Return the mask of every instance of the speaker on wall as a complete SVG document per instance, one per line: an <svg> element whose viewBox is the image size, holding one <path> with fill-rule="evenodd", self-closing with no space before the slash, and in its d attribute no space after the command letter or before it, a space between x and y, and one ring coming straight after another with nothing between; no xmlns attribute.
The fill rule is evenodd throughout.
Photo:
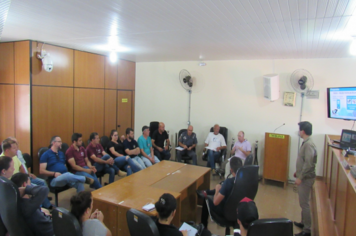
<svg viewBox="0 0 356 236"><path fill-rule="evenodd" d="M269 99L267 100L273 101L277 100L279 97L279 75L277 74L269 74L263 76L264 90L264 98Z"/></svg>

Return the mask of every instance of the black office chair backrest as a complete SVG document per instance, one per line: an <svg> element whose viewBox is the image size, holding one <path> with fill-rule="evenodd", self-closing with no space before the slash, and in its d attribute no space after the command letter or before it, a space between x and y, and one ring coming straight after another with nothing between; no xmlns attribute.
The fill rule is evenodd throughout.
<svg viewBox="0 0 356 236"><path fill-rule="evenodd" d="M244 165L245 166L254 164L253 163L253 154L252 153L248 155L245 160Z"/></svg>
<svg viewBox="0 0 356 236"><path fill-rule="evenodd" d="M293 222L285 218L277 218L275 219L262 219L254 221L250 226L248 230L247 236L261 236L259 235L268 236L274 236L278 235L289 236L293 236Z"/></svg>
<svg viewBox="0 0 356 236"><path fill-rule="evenodd" d="M157 130L159 126L159 122L157 121L153 121L151 122L150 123L149 129L150 131L149 137L150 135L151 139L154 132L155 131Z"/></svg>
<svg viewBox="0 0 356 236"><path fill-rule="evenodd" d="M143 236L141 235L150 236L158 236L160 235L156 224L153 219L149 216L139 211L134 209L131 209L127 211L126 215L128 226L130 233L131 236Z"/></svg>
<svg viewBox="0 0 356 236"><path fill-rule="evenodd" d="M244 166L240 168L237 172L234 185L230 195L227 200L224 207L224 217L229 221L237 221L237 215L236 211L238 203L245 197L247 197L254 200L258 190L259 178L258 174L259 166L253 165L248 166Z"/></svg>
<svg viewBox="0 0 356 236"><path fill-rule="evenodd" d="M110 142L110 138L107 136L102 136L100 139L100 143L103 147L106 152L107 150L107 148ZM120 143L120 140L119 141Z"/></svg>
<svg viewBox="0 0 356 236"><path fill-rule="evenodd" d="M60 151L61 151L65 154L68 149L69 149L69 145L66 143L62 143Z"/></svg>
<svg viewBox="0 0 356 236"><path fill-rule="evenodd" d="M10 235L23 236L32 236L34 235L25 222L24 218L22 216L20 207L18 203L20 199L20 197L18 189L13 182L4 177L0 176L0 211L1 219L3 223Z"/></svg>
<svg viewBox="0 0 356 236"><path fill-rule="evenodd" d="M226 145L227 144L228 136L228 129L225 127L220 127L219 133L222 134L225 140ZM214 132L213 129L215 127L211 127L210 132Z"/></svg>
<svg viewBox="0 0 356 236"><path fill-rule="evenodd" d="M31 156L27 153L23 153L23 157L26 162L26 167L28 168L32 167L32 160Z"/></svg>
<svg viewBox="0 0 356 236"><path fill-rule="evenodd" d="M38 154L38 158L40 159L43 154L44 153L50 148L47 147L43 147L39 149Z"/></svg>
<svg viewBox="0 0 356 236"><path fill-rule="evenodd" d="M180 131L179 129L178 136L178 140L181 135L183 133L187 131L187 129L181 129ZM177 145L178 145L178 144L177 143Z"/></svg>
<svg viewBox="0 0 356 236"><path fill-rule="evenodd" d="M76 217L73 215L67 210L63 208L59 207L58 207L53 210L52 214L52 218L54 234L57 236L82 236L82 229Z"/></svg>
<svg viewBox="0 0 356 236"><path fill-rule="evenodd" d="M5 236L7 231L7 230L3 222L2 223L1 215L0 217L0 236Z"/></svg>

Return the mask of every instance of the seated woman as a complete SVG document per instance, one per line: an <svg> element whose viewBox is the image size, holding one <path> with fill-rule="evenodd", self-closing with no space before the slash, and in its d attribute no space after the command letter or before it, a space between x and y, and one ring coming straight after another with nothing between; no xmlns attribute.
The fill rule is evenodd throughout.
<svg viewBox="0 0 356 236"><path fill-rule="evenodd" d="M70 201L71 203L71 212L78 220L82 228L83 236L89 236L93 235L98 236L112 236L111 231L104 225L103 221L104 217L101 211L96 209L92 214L93 205L93 201L91 193L87 191L83 191L72 197Z"/></svg>
<svg viewBox="0 0 356 236"><path fill-rule="evenodd" d="M11 178L13 174L15 169L14 166L14 160L13 162L12 158L5 156L1 156L0 159L0 176L2 176L8 179L10 179Z"/></svg>
<svg viewBox="0 0 356 236"><path fill-rule="evenodd" d="M141 168L139 164L129 156L125 156L124 153L124 147L122 143L118 138L118 133L116 130L112 130L110 136L111 140L108 145L108 153L115 161L115 165L119 167L117 168L123 169L127 172L127 176L133 173L135 173L141 170Z"/></svg>
<svg viewBox="0 0 356 236"><path fill-rule="evenodd" d="M164 193L155 204L156 211L158 212L158 219L156 220L156 224L160 234L160 236L188 236L188 232L186 230L182 231L181 231L173 225L171 223L175 215L176 211L177 203L175 197L168 193ZM210 231L204 229L202 233L202 236L209 236L211 235Z"/></svg>

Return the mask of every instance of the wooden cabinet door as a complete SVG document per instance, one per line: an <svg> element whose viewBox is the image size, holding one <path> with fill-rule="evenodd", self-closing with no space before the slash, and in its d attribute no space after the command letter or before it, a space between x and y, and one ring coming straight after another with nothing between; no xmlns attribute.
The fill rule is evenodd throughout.
<svg viewBox="0 0 356 236"><path fill-rule="evenodd" d="M132 125L132 117L133 101L132 96L133 98L133 92L131 91L117 91L117 128L119 135L120 136L125 133L126 129L129 128L133 128Z"/></svg>

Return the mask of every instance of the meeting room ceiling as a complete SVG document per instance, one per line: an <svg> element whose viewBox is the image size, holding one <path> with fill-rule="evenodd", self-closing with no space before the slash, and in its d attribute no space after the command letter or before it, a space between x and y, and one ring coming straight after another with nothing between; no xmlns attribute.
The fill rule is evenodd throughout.
<svg viewBox="0 0 356 236"><path fill-rule="evenodd" d="M106 55L113 51L118 53L120 58L138 62L161 61L177 61L267 59L308 58L345 58L352 57L349 52L351 42L356 33L356 0L199 0L59 0L12 0L1 36L1 42L23 40L29 39L80 50Z"/></svg>

